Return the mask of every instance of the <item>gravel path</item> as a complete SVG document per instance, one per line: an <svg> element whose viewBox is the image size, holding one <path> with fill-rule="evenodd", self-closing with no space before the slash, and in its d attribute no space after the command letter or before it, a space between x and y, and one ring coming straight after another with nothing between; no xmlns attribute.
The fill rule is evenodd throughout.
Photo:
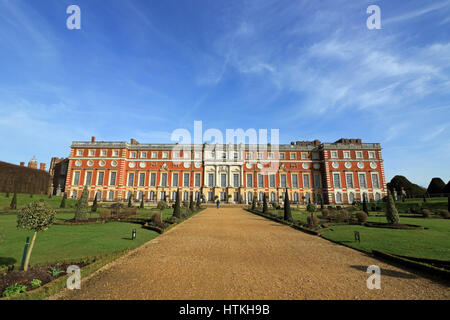
<svg viewBox="0 0 450 320"><path fill-rule="evenodd" d="M83 281L81 290L66 290L52 298L67 299L450 299L449 287L381 262L356 251L304 233L249 213L239 208L218 209L209 208L200 213L127 255L106 266ZM381 290L368 290L365 284L369 275L365 272L368 265L378 265L381 269Z"/></svg>

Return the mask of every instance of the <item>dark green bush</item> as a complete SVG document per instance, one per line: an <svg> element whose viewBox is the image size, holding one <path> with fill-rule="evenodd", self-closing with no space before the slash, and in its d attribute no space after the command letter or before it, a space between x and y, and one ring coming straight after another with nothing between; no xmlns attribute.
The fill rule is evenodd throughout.
<svg viewBox="0 0 450 320"><path fill-rule="evenodd" d="M330 215L330 211L327 209L323 209L322 212L322 216L326 218L327 217Z"/></svg>

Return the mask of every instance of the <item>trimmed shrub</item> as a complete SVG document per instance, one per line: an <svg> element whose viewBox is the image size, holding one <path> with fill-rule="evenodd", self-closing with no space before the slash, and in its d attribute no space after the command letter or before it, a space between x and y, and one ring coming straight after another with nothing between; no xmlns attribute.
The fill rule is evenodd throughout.
<svg viewBox="0 0 450 320"><path fill-rule="evenodd" d="M422 209L422 214L423 218L428 218L430 217L432 213L431 214L430 210L426 209Z"/></svg>
<svg viewBox="0 0 450 320"><path fill-rule="evenodd" d="M60 208L66 208L66 205L67 193L65 192L60 204Z"/></svg>
<svg viewBox="0 0 450 320"><path fill-rule="evenodd" d="M449 211L445 210L441 210L443 209L439 210L438 209L437 214L439 214L442 218L446 219L450 218L450 214Z"/></svg>
<svg viewBox="0 0 450 320"><path fill-rule="evenodd" d="M17 196L15 192L14 194L10 204L10 209L14 210L17 209Z"/></svg>
<svg viewBox="0 0 450 320"><path fill-rule="evenodd" d="M365 224L367 221L368 217L367 213L366 213L363 211L358 211L357 213L356 211L356 216L359 223L361 224Z"/></svg>
<svg viewBox="0 0 450 320"><path fill-rule="evenodd" d="M312 214L307 217L307 223L309 227L317 228L319 224L319 220L316 215Z"/></svg>
<svg viewBox="0 0 450 320"><path fill-rule="evenodd" d="M91 207L91 212L96 212L97 210L97 193L95 193L95 195L93 203Z"/></svg>
<svg viewBox="0 0 450 320"><path fill-rule="evenodd" d="M34 201L21 208L17 216L17 227L20 228L34 231L30 246L27 252L25 261L24 266L24 271L28 271L28 265L30 260L31 254L36 238L38 232L45 231L54 223L55 219L56 212L49 206L46 203Z"/></svg>
<svg viewBox="0 0 450 320"><path fill-rule="evenodd" d="M268 213L268 209L266 195L264 192L263 197L263 206L262 211L265 215L266 214Z"/></svg>
<svg viewBox="0 0 450 320"><path fill-rule="evenodd" d="M307 207L307 211L312 213L317 211L317 208L315 204L309 203L308 203Z"/></svg>
<svg viewBox="0 0 450 320"><path fill-rule="evenodd" d="M291 212L289 196L287 191L287 189L285 193L284 210L284 220L292 222L293 220Z"/></svg>
<svg viewBox="0 0 450 320"><path fill-rule="evenodd" d="M161 214L159 213L155 213L154 215L153 213L151 220L155 226L162 228L164 227L164 225L161 219Z"/></svg>
<svg viewBox="0 0 450 320"><path fill-rule="evenodd" d="M179 190L177 190L176 195L176 199L174 207L173 216L180 218L181 216L181 207L180 194Z"/></svg>
<svg viewBox="0 0 450 320"><path fill-rule="evenodd" d="M161 211L165 209L168 209L169 207L168 203L165 201L159 201L157 205L157 209Z"/></svg>
<svg viewBox="0 0 450 320"><path fill-rule="evenodd" d="M350 217L350 213L346 210L345 209L340 211L339 211L337 215L337 220L340 222L345 222L349 221Z"/></svg>
<svg viewBox="0 0 450 320"><path fill-rule="evenodd" d="M388 223L393 224L398 224L399 222L399 216L394 200L390 191L389 189L387 192L386 215L386 216Z"/></svg>
<svg viewBox="0 0 450 320"><path fill-rule="evenodd" d="M327 209L323 209L322 212L322 216L326 218L330 215L330 211Z"/></svg>
<svg viewBox="0 0 450 320"><path fill-rule="evenodd" d="M75 215L74 219L77 221L88 220L89 216L88 192L88 189L86 185L84 188L81 196L77 203L75 211Z"/></svg>

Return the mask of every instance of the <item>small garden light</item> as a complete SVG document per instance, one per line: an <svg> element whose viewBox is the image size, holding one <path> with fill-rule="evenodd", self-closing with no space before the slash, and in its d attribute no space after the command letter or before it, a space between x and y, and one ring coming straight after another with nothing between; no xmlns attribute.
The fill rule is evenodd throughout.
<svg viewBox="0 0 450 320"><path fill-rule="evenodd" d="M136 237L136 229L133 229L132 234L132 239L133 241Z"/></svg>

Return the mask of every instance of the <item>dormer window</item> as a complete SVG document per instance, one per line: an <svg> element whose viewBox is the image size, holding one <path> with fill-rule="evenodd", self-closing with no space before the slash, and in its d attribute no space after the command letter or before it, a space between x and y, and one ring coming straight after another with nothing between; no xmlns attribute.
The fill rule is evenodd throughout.
<svg viewBox="0 0 450 320"><path fill-rule="evenodd" d="M83 156L83 150L77 150L77 156Z"/></svg>

